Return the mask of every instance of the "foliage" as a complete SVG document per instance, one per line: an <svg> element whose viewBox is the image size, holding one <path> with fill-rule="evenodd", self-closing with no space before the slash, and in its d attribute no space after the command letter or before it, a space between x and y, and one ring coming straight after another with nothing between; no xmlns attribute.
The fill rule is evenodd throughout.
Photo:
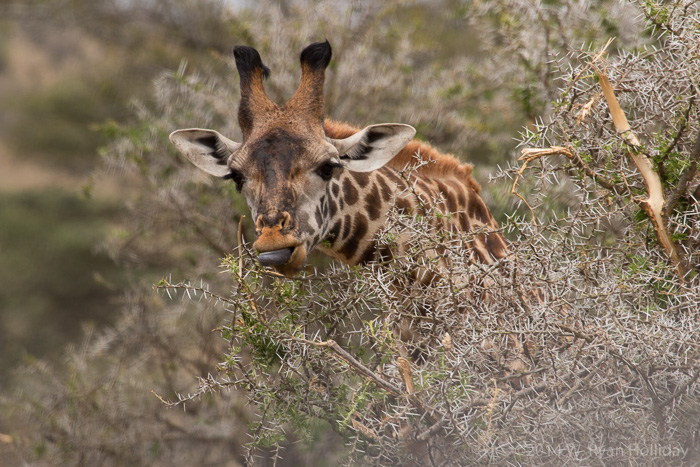
<svg viewBox="0 0 700 467"><path fill-rule="evenodd" d="M380 239L390 246L404 233L412 239L410 254L380 265L353 269L333 264L295 279L282 279L257 266L244 241L235 255L236 233L250 240L243 202L228 185L202 178L165 143L169 130L207 125L236 138L235 111L238 89L229 76L190 72L184 64L157 82L157 107L136 106L140 122L133 126L109 124L105 128L116 140L105 154L105 170L131 173L139 194L123 227L107 247L116 260L133 266L160 263L196 281L162 280L157 286L163 296L179 300L169 307L154 296L133 298L118 326L91 341L69 358L70 375L56 375L38 363L26 381L52 381L51 389L6 402L41 428L21 441L20 458L43 461L166 464L187 453L186 463L219 462L227 456L243 463L318 463L333 451L329 464L567 464L578 462L599 465L697 462L699 457L698 310L699 297L697 139L698 7L690 2L633 4L602 1L593 12L579 2L549 2L533 7L528 1L446 2L449 8L437 13L421 4L387 7L360 3L344 8L322 1L313 8L292 3L248 17L246 31L275 31L253 43L274 72L266 87L279 101L292 94L297 82L296 53L322 31L335 46L326 91L330 117L366 124L387 120L416 124L420 136L467 155L502 144L511 127L527 126L520 143L534 149L564 148L569 151L540 155L526 166L509 164L495 176L513 184L529 205L501 223L512 241L510 256L493 267L483 267L464 254L471 234L434 236L424 226L436 212L415 219L394 211ZM655 238L656 229L634 200L649 193L628 158L628 148L611 124L591 63L605 68L634 130L662 178L669 206L667 222L690 273L682 277ZM431 13L450 27L468 24L482 40L479 53L431 58L422 47ZM598 55L609 32L645 31L622 38L606 63ZM435 271L437 279L429 285L416 285L410 278L418 268ZM186 411L165 411L156 399L142 397L151 388L168 405L182 405ZM398 339L397 329L411 329L412 338ZM188 375L198 375L199 387L193 390ZM447 267L426 258L443 256ZM217 55L215 59L230 66L230 57ZM512 212L505 200L498 210ZM630 20L642 12L644 23Z"/></svg>
<svg viewBox="0 0 700 467"><path fill-rule="evenodd" d="M4 459L12 459L12 453L36 465L75 465L82 462L94 465L171 465L178 463L190 465L235 462L239 455L239 446L228 441L243 436L248 412L237 393L222 393L215 398L187 408L187 412L162 410L150 391L169 392L186 386L194 373L205 377L209 362L224 351L223 346L210 338L212 329L224 316L212 306L195 307L183 302L179 307L167 306L148 290L133 290L125 303L126 311L112 328L99 332L93 327L87 327L84 344L68 350L63 364L59 366L36 360L31 361L15 376L19 388L31 388L31 394L7 396L0 399L6 420L13 420L14 453L5 447ZM218 449L209 449L214 443ZM28 417L41 417L39 421Z"/></svg>

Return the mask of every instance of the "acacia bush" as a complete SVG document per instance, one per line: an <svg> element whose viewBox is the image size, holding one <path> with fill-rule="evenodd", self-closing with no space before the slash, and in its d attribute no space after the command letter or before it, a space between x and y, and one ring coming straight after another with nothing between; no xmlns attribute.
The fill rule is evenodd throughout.
<svg viewBox="0 0 700 467"><path fill-rule="evenodd" d="M410 238L409 252L386 263L356 268L321 262L295 279L282 278L258 266L245 240L252 238L243 201L229 185L203 178L166 145L167 134L175 128L206 125L235 136L236 80L180 70L167 74L157 84L158 109L137 106L140 124L127 128L111 126L116 141L107 153L106 170L132 173L142 194L131 207L134 214L107 247L117 260L136 267L165 259L179 280L163 279L157 286L160 296L135 294L121 323L71 355L68 378L37 364L30 370L52 382L51 391L37 391L15 410L19 417L52 414L23 442L41 458L78 462L145 462L152 464L187 462L397 464L459 465L482 464L691 464L700 460L699 309L700 302L699 111L696 102L700 64L697 37L700 11L694 2L605 4L589 13L577 2L563 2L545 7L505 1L486 5L457 2L447 14L497 38L483 43L493 62L487 66L477 56L441 62L437 71L412 40L420 31L381 20L414 14L415 10L361 5L339 12L332 3L320 3L319 14L303 25L293 20L304 12L272 10L250 22L280 33L255 45L274 72L267 89L281 101L296 88L295 53L321 30L340 34L327 88L330 117L349 120L399 120L417 125L422 138L444 131L441 143L474 151L503 137L503 129L485 125L500 116L528 124L520 138L524 158L503 165L486 191L491 205L515 215L503 215L502 227L511 242L509 256L491 267L472 261L466 246L475 232L448 235L430 233L431 218L442 214L431 205L421 217L393 211L379 240L391 248L401 235ZM632 156L651 161L665 200L661 226L652 222L644 203L651 193ZM618 133L599 81L608 77L632 131ZM431 285L418 285L409 279L417 267L432 270L439 276ZM409 321L418 339L408 342L397 339L395 329ZM617 47L602 53L613 25L623 32ZM669 234L675 256L659 242L663 230ZM483 118L472 110L475 103L495 112ZM575 50L573 40L595 39ZM165 411L159 403L186 409ZM142 398L151 388L158 397ZM628 142L632 132L641 144Z"/></svg>
<svg viewBox="0 0 700 467"><path fill-rule="evenodd" d="M409 254L375 267L354 269L337 267L296 280L270 278L246 255L225 262L235 281L236 294L215 296L232 314L231 322L221 329L232 346L220 368L222 377L203 380L199 392L181 399L179 403L225 387L241 388L260 411L251 448L277 445L291 426L304 437L315 419L324 420L349 442L351 458L387 463L412 460L433 463L516 462L525 459L556 464L586 459L603 463L690 460L697 454L697 377L698 287L696 170L698 154L693 145L698 132L695 96L699 74L692 5L672 10L647 4L645 12L653 28L661 30L660 48L619 53L609 64L601 61L599 49L566 52L551 64L561 90L549 123L536 125L523 134L523 145L545 148L545 152L526 152L526 162L541 161L536 171L523 172L517 167L501 172L500 177L536 179L523 201L531 208L534 219L512 217L503 227L514 234L511 257L496 267L484 268L465 255L470 234L450 238L430 234L429 219L405 217L395 212L383 236L388 244L408 232L413 238ZM599 66L615 82L635 133L646 143L636 150L653 159L670 201L664 214L682 254L683 277L656 240L656 230L637 201L649 193L627 153L629 144L614 129L594 71ZM422 337L415 343L396 342L395 329L407 318ZM416 268L430 268L442 278L430 286L413 285L410 278ZM398 347L416 345L424 361L417 363L400 358ZM207 295L207 290L183 284L162 283L161 289ZM554 202L569 209L563 214L545 210ZM529 293L535 286L545 299L533 302ZM446 258L446 271L428 257Z"/></svg>
<svg viewBox="0 0 700 467"><path fill-rule="evenodd" d="M558 464L579 460L604 463L676 462L697 460L698 410L698 306L700 302L698 239L697 163L700 155L696 80L700 73L696 36L697 9L690 4L673 8L648 4L644 10L651 27L661 32L660 48L621 53L610 62L602 61L600 49L567 52L551 63L561 91L550 120L525 131L521 144L546 150L525 152L525 162L541 161L539 168L525 172L517 167L501 172L500 177L536 179L524 199L535 218L511 218L503 227L515 234L509 258L493 268L479 265L465 252L472 233L451 237L430 233L428 216L441 214L429 206L426 219L393 214L382 239L390 245L405 233L412 237L410 252L387 264L357 269L337 267L296 280L268 279L247 254L224 262L236 282L236 294L216 297L233 316L223 330L232 347L220 367L222 376L201 381L200 391L172 405L227 387L242 388L260 412L251 448L278 444L290 426L303 436L316 419L324 420L349 442L351 458L381 464L412 460L420 463L529 462ZM666 193L665 219L681 255L682 275L657 240L657 230L639 203L650 193L627 151L634 151L652 159ZM601 67L615 84L632 128L644 144L634 148L614 128L595 71ZM396 342L395 329L408 318L421 337L417 343ZM430 268L441 278L429 286L413 285L411 275L418 268ZM162 283L163 290L204 294L208 291L186 284ZM422 354L420 363L399 357L399 347L413 345ZM568 207L565 214L545 212L548 198L563 192L555 201ZM534 301L529 293L535 287L544 300Z"/></svg>

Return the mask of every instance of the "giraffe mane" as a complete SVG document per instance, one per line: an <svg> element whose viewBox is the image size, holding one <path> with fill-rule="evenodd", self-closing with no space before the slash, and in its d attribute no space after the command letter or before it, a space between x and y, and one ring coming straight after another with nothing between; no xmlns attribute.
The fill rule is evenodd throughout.
<svg viewBox="0 0 700 467"><path fill-rule="evenodd" d="M472 176L473 164L463 163L451 154L444 154L429 144L413 139L386 165L400 171L415 161L416 153L423 160L435 162L419 167L416 171L420 174L441 179L454 179L466 184L472 188L476 193L480 193L480 187L477 181ZM338 122L326 119L323 126L327 137L338 139L346 138L362 130L344 122Z"/></svg>

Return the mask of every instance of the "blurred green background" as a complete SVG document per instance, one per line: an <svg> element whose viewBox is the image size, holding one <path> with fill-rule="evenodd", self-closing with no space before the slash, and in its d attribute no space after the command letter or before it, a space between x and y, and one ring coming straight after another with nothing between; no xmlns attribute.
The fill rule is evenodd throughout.
<svg viewBox="0 0 700 467"><path fill-rule="evenodd" d="M232 46L226 26L217 15L224 6L216 2L159 2L144 9L134 2L62 1L1 2L0 10L0 284L0 389L11 381L11 369L27 359L41 357L59 364L63 346L80 338L84 324L100 326L113 322L128 283L150 278L145 271L126 270L110 258L103 244L133 193L125 192L116 174L100 174L100 151L109 141L110 130L117 122L127 124L134 114L132 103L136 100L147 104L153 92L153 80L166 69L176 69L185 58L195 67L207 61L209 51L225 52Z"/></svg>

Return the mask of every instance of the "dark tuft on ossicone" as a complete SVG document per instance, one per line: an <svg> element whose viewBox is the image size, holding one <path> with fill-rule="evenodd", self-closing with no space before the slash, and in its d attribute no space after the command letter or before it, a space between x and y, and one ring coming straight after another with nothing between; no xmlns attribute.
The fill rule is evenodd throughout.
<svg viewBox="0 0 700 467"><path fill-rule="evenodd" d="M332 55L332 49L327 39L325 42L320 42L314 43L308 46L302 51L300 60L303 66L305 64L315 70L324 69L328 66Z"/></svg>
<svg viewBox="0 0 700 467"><path fill-rule="evenodd" d="M251 47L247 46L234 46L234 57L238 71L241 76L248 76L253 69L261 69L263 78L268 78L270 74L270 69L264 65L258 51Z"/></svg>

